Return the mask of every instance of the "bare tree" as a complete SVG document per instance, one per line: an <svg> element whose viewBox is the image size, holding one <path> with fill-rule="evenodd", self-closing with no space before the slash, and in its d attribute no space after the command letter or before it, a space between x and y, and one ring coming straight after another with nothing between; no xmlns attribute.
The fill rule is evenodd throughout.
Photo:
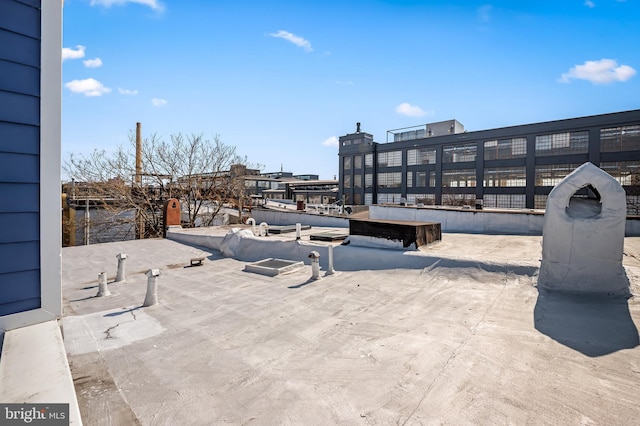
<svg viewBox="0 0 640 426"><path fill-rule="evenodd" d="M206 139L201 135L170 135L168 142L155 134L144 140L142 149L143 169L141 174L136 174L135 135L130 133L130 145L118 147L111 155L103 150L96 150L87 155L72 154L63 164L64 170L74 183L75 200L82 200L83 194L104 209L105 224L95 223L91 225L113 230L117 225L123 238L134 233L147 237L162 236L162 210L164 202L171 198L179 199L183 208L182 223L188 227L212 225L224 203L241 198L245 183L237 184L242 176L232 172L240 163L246 170L247 160L237 155L235 147L223 144L217 135L213 140Z"/></svg>
<svg viewBox="0 0 640 426"><path fill-rule="evenodd" d="M634 171L630 173L629 179L624 188L626 193L627 207L627 215L640 215L640 173L634 170Z"/></svg>
<svg viewBox="0 0 640 426"><path fill-rule="evenodd" d="M475 194L461 194L450 192L443 190L441 205L446 206L475 206Z"/></svg>

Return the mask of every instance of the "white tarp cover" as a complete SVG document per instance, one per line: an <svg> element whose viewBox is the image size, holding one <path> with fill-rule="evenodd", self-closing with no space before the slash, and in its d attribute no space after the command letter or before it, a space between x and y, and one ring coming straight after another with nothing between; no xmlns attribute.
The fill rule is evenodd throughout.
<svg viewBox="0 0 640 426"><path fill-rule="evenodd" d="M565 292L591 294L629 295L629 284L622 263L625 230L626 210L626 195L621 185L607 173L591 163L586 163L576 169L555 186L548 197L543 227L542 260L538 281L538 285L543 288ZM595 200L571 199L576 192L590 185L600 194L600 204Z"/></svg>

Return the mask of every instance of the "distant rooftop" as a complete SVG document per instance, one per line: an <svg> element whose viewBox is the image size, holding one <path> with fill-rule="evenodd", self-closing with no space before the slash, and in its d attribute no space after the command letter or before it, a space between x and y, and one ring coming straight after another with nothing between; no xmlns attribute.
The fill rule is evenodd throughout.
<svg viewBox="0 0 640 426"><path fill-rule="evenodd" d="M392 142L398 142L410 140L421 139L432 137L461 133L465 132L464 127L461 123L454 119L444 121L397 129L387 131L387 143Z"/></svg>

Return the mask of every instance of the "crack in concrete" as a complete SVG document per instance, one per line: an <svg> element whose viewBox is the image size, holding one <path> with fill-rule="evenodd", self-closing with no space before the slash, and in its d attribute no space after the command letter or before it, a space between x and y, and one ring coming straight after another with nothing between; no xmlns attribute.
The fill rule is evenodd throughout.
<svg viewBox="0 0 640 426"><path fill-rule="evenodd" d="M106 330L104 332L106 335L106 339L110 339L114 337L112 336L111 335L111 331L119 326L121 324L117 324L114 326L110 327Z"/></svg>

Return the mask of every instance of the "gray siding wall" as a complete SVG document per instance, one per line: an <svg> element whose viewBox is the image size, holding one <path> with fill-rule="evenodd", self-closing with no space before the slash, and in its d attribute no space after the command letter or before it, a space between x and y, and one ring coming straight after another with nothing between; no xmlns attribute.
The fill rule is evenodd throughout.
<svg viewBox="0 0 640 426"><path fill-rule="evenodd" d="M0 197L0 221L2 228L0 235L0 316L41 308L40 237L40 93L41 23L40 0L0 0Z"/></svg>

